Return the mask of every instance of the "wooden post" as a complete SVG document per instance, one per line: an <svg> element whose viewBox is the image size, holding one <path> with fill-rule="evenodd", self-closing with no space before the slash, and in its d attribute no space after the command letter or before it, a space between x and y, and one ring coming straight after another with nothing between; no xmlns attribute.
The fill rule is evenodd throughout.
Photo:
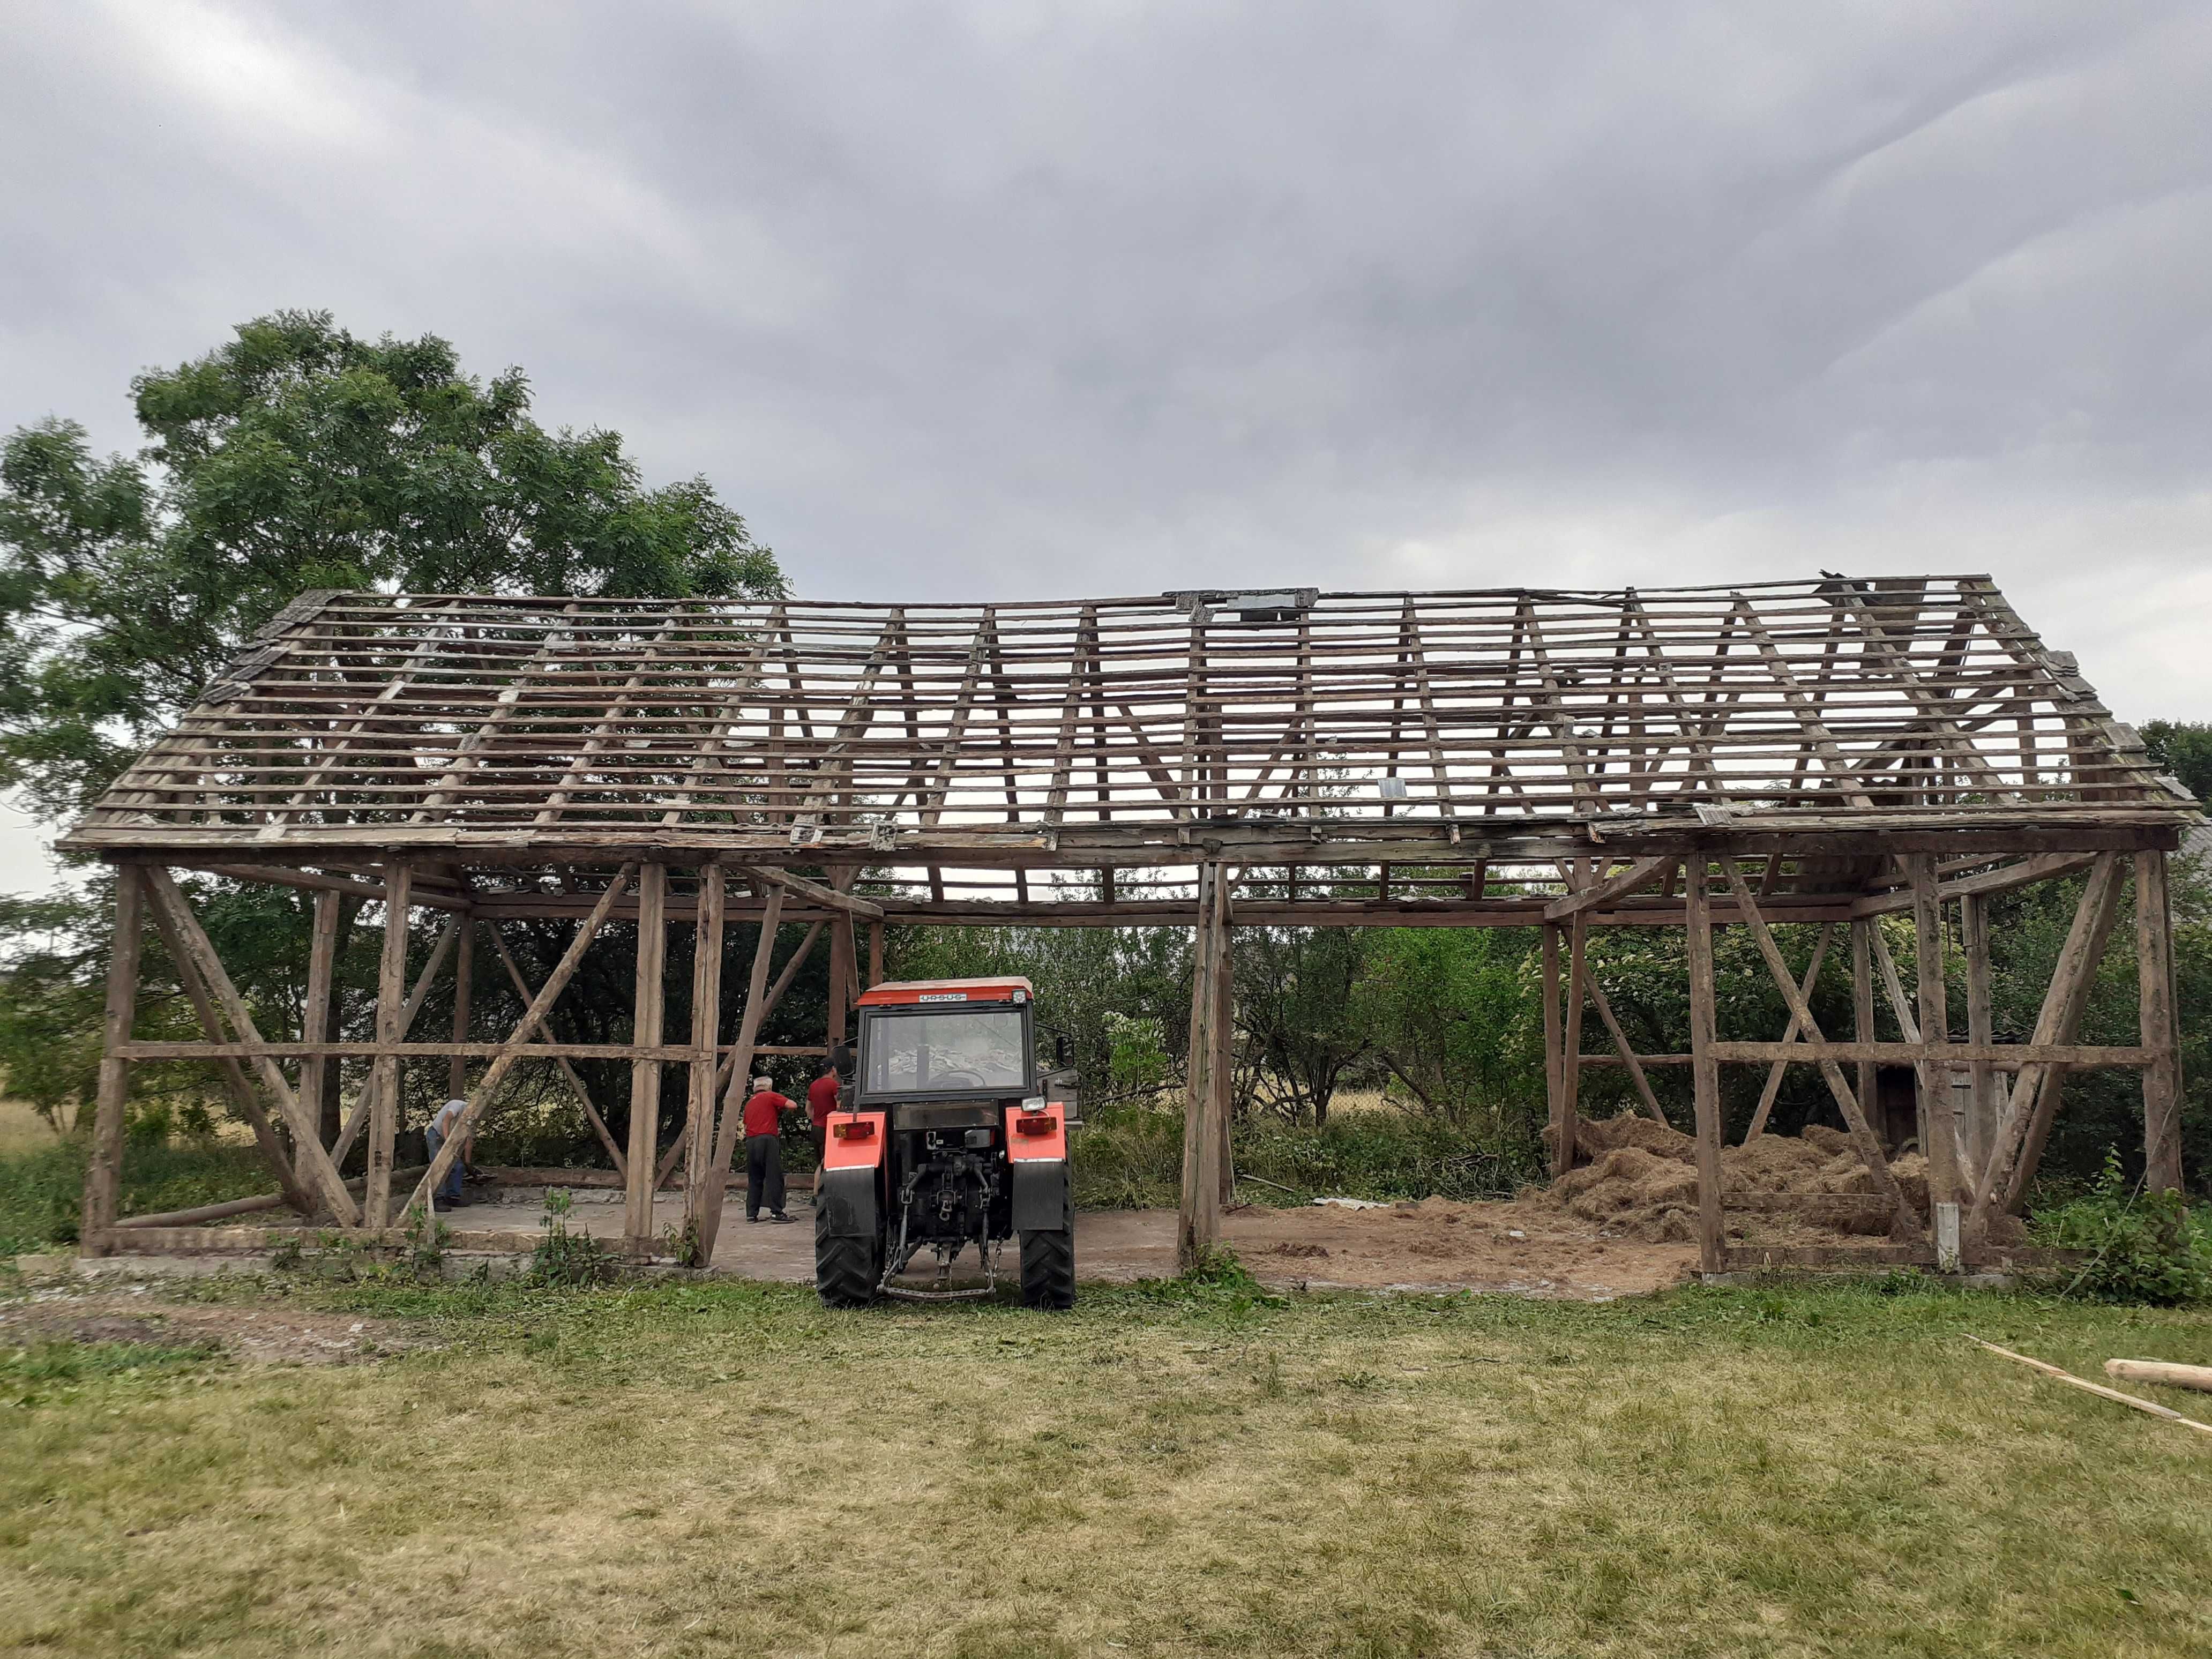
<svg viewBox="0 0 2212 1659"><path fill-rule="evenodd" d="M654 1174L657 1149L661 1061L641 1059L633 1061L626 1169L625 1231L634 1253L649 1253L653 1237ZM666 866L649 862L641 869L638 896L637 946L634 986L633 1042L640 1047L659 1046L664 1040Z"/></svg>
<svg viewBox="0 0 2212 1659"><path fill-rule="evenodd" d="M696 1266L696 1246L714 1139L726 881L725 870L717 863L702 868L696 911L690 1039L695 1054L690 1064L686 1129L685 1215Z"/></svg>
<svg viewBox="0 0 2212 1659"><path fill-rule="evenodd" d="M116 868L116 902L103 1024L103 1053L99 1067L93 1144L86 1176L80 1230L81 1255L98 1257L110 1253L106 1237L118 1212L130 1062L115 1052L132 1037L141 962L144 889L137 868L125 864Z"/></svg>
<svg viewBox="0 0 2212 1659"><path fill-rule="evenodd" d="M1987 896L1969 893L1960 898L1961 942L1966 978L1968 1042L1978 1048L1993 1042L1993 1001ZM1976 1176L1985 1165L2000 1114L1997 1092L2002 1075L1985 1061L1974 1061L1969 1066L1970 1089L1965 1149L1966 1170Z"/></svg>
<svg viewBox="0 0 2212 1659"><path fill-rule="evenodd" d="M885 923L880 920L872 921L869 926L869 956L868 984L872 988L883 982L884 973Z"/></svg>
<svg viewBox="0 0 2212 1659"><path fill-rule="evenodd" d="M1562 1062L1561 981L1559 926L1547 923L1541 931L1540 971L1547 1120L1552 1139L1552 1170L1555 1179L1571 1167L1572 1146L1564 1138L1564 1083Z"/></svg>
<svg viewBox="0 0 2212 1659"><path fill-rule="evenodd" d="M1955 1203L1960 1195L1961 1155L1949 1061L1943 1053L1950 1044L1944 933L1934 858L1927 854L1907 854L1905 863L1912 890L1916 935L1915 956L1918 1018L1924 1052L1916 1068L1931 1203Z"/></svg>
<svg viewBox="0 0 2212 1659"><path fill-rule="evenodd" d="M1178 1232L1178 1263L1185 1271L1202 1262L1218 1243L1220 1207L1220 1138L1215 1115L1218 1101L1224 1109L1228 1079L1216 1075L1226 1047L1216 1029L1222 1007L1218 982L1221 937L1218 913L1222 872L1217 865L1200 865L1196 880L1198 908L1194 939L1192 1023L1188 1048L1182 1173Z"/></svg>
<svg viewBox="0 0 2212 1659"><path fill-rule="evenodd" d="M750 973L730 1081L722 1103L720 1120L698 1216L697 1266L711 1265L726 1194L726 1177L731 1170L736 1148L742 1138L743 1103L750 1095L751 1063L765 1007L769 969L773 957L783 897L783 888L772 885L768 894Z"/></svg>
<svg viewBox="0 0 2212 1659"><path fill-rule="evenodd" d="M1850 923L1853 993L1853 1033L1855 1040L1865 1042L1876 1041L1875 1006L1872 955L1874 930L1877 924L1872 918L1860 918ZM1871 1126L1879 1102L1876 1062L1863 1059L1856 1063L1856 1097ZM1887 1138L1887 1121L1879 1126L1879 1133Z"/></svg>
<svg viewBox="0 0 2212 1659"><path fill-rule="evenodd" d="M404 1041L406 1031L402 1021L407 991L406 975L412 866L402 860L385 862L386 911L377 1004L377 1042L388 1046ZM391 1186L398 1127L402 1062L397 1054L383 1052L374 1060L374 1090L368 1133L367 1178L363 1198L363 1224L378 1230L391 1225Z"/></svg>
<svg viewBox="0 0 2212 1659"><path fill-rule="evenodd" d="M2179 1113L2181 1091L2180 1066L2174 1013L2172 947L2166 854L2150 850L2135 854L2140 1032L2142 1044L2157 1054L2142 1073L2145 1125L2146 1185L2149 1190L2181 1190L2183 1179Z"/></svg>
<svg viewBox="0 0 2212 1659"><path fill-rule="evenodd" d="M1586 913L1577 912L1571 922L1567 999L1561 1043L1559 1131L1555 1140L1553 1166L1555 1177L1573 1167L1577 1150L1581 1034L1589 973L1586 959Z"/></svg>
<svg viewBox="0 0 2212 1659"><path fill-rule="evenodd" d="M850 915L839 915L831 918L826 1042L832 1048L846 1042L848 1024L848 989L854 963L854 933Z"/></svg>
<svg viewBox="0 0 2212 1659"><path fill-rule="evenodd" d="M310 1043L323 1042L330 1038L341 895L332 890L318 890L313 896L309 962L301 1022L301 1042ZM332 1066L327 1056L311 1055L302 1059L299 1093L307 1114L316 1118L319 1141L326 1146L336 1145L341 1128L335 1093L325 1083Z"/></svg>
<svg viewBox="0 0 2212 1659"><path fill-rule="evenodd" d="M1234 1202L1234 1168L1231 1139L1234 1098L1234 1060L1233 939L1231 893L1233 884L1225 868L1217 872L1215 963L1212 974L1214 999L1211 1030L1214 1054L1208 1075L1213 1088L1208 1108L1217 1127L1218 1197L1223 1208Z"/></svg>
<svg viewBox="0 0 2212 1659"><path fill-rule="evenodd" d="M471 1014L474 925L472 918L465 915L459 919L453 987L453 1039L457 1044L468 1042ZM447 1097L465 1099L467 1091L467 1060L458 1054L449 1060Z"/></svg>
<svg viewBox="0 0 2212 1659"><path fill-rule="evenodd" d="M1695 1151L1699 1204L1698 1237L1701 1272L1719 1273L1724 1259L1721 1161L1722 1137L1719 1064L1711 1050L1717 1039L1717 1002L1713 942L1705 857L1695 856L1685 860L1684 869L1696 1143Z"/></svg>

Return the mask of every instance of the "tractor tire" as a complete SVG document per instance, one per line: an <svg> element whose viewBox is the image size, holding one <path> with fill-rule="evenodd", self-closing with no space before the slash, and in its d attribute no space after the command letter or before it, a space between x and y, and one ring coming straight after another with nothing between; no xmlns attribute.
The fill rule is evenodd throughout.
<svg viewBox="0 0 2212 1659"><path fill-rule="evenodd" d="M833 1307L854 1308L867 1306L877 1298L882 1266L880 1241L874 1238L826 1236L824 1212L817 1208L816 1251L817 1294L824 1304Z"/></svg>
<svg viewBox="0 0 2212 1659"><path fill-rule="evenodd" d="M1026 1308L1061 1312L1072 1308L1075 1295L1075 1272L1072 1200L1064 1210L1065 1224L1060 1231L1024 1232L1020 1237L1021 1301Z"/></svg>

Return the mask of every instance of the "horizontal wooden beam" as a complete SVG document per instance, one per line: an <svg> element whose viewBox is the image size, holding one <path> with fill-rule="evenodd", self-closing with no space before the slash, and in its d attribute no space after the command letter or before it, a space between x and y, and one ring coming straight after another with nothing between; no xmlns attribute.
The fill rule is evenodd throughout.
<svg viewBox="0 0 2212 1659"><path fill-rule="evenodd" d="M1726 1042L1714 1043L1711 1052L1723 1062L1771 1064L1776 1061L1815 1063L1823 1059L1909 1065L1923 1060L1987 1064L1998 1070L2015 1070L2032 1065L2063 1063L2071 1066L2141 1068L2152 1064L2155 1051L2142 1048L2057 1044L1936 1044L1838 1040L1822 1042ZM1692 1062L1690 1054L1638 1054L1636 1060L1644 1066L1687 1066ZM1615 1053L1589 1053L1580 1057L1586 1066L1624 1064Z"/></svg>
<svg viewBox="0 0 2212 1659"><path fill-rule="evenodd" d="M224 1043L143 1041L118 1045L112 1052L121 1058L137 1060L210 1060L228 1058L294 1059L312 1056L373 1059L377 1057L491 1059L512 1052L523 1060L538 1059L690 1061L699 1057L699 1050L685 1045L642 1045L530 1042L510 1046L496 1042L406 1042L382 1045L371 1042ZM825 1045L754 1045L750 1052L769 1056L825 1055ZM732 1053L734 1045L722 1044L717 1053Z"/></svg>

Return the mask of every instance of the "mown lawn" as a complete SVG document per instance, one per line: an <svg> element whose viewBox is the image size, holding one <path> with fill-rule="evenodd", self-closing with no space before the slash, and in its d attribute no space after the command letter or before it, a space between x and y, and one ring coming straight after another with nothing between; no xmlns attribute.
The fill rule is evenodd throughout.
<svg viewBox="0 0 2212 1659"><path fill-rule="evenodd" d="M806 1654L2172 1655L2212 1652L2212 1441L2043 1382L1967 1345L1968 1330L2092 1374L2106 1356L2212 1358L2212 1317L1927 1290L1700 1291L1590 1307L1502 1298L1256 1300L1236 1289L1095 1291L1063 1318L989 1305L827 1313L799 1289L720 1283L570 1292L365 1286L198 1293L274 1297L343 1319L391 1318L443 1347L347 1369L259 1368L131 1346L0 1350L0 1650L46 1654L634 1655Z"/></svg>

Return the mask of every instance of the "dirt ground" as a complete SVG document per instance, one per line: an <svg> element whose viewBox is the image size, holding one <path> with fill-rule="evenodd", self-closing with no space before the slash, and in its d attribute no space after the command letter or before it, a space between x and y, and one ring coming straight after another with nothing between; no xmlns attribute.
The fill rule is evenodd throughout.
<svg viewBox="0 0 2212 1659"><path fill-rule="evenodd" d="M392 1322L301 1311L261 1304L199 1304L154 1297L145 1284L82 1291L52 1288L35 1291L23 1302L0 1304L0 1346L42 1340L151 1344L173 1347L213 1346L247 1363L322 1365L355 1364L392 1356L428 1345Z"/></svg>
<svg viewBox="0 0 2212 1659"><path fill-rule="evenodd" d="M1677 1282L1695 1266L1695 1248L1677 1242L1638 1242L1576 1217L1540 1195L1509 1201L1462 1204L1434 1198L1415 1204L1348 1207L1335 1204L1281 1208L1240 1206L1224 1217L1224 1241L1257 1278L1280 1287L1486 1291L1587 1300L1648 1291ZM1084 1212L1076 1218L1078 1277L1093 1282L1123 1283L1174 1273L1176 1212L1168 1210ZM734 1193L715 1251L714 1267L724 1273L764 1279L810 1282L813 1273L812 1211L802 1190L793 1196L793 1224L747 1224ZM451 1214L457 1227L529 1231L543 1209L542 1188L504 1188ZM574 1192L570 1225L610 1239L623 1232L621 1195L609 1188ZM663 1198L661 1224L680 1224L680 1197Z"/></svg>

